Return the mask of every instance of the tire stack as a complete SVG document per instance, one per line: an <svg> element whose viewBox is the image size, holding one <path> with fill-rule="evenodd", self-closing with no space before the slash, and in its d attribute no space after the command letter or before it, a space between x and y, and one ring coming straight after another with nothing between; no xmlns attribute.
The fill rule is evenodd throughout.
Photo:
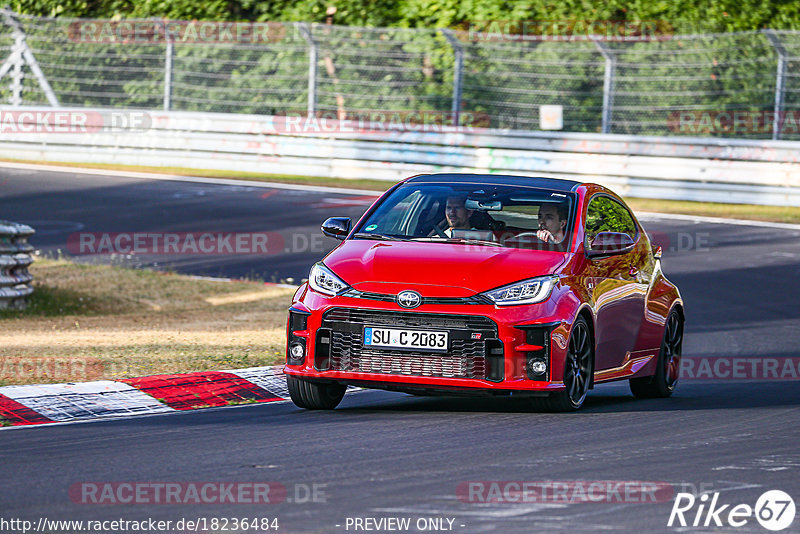
<svg viewBox="0 0 800 534"><path fill-rule="evenodd" d="M36 232L29 225L0 220L0 309L24 309L27 305L29 295L33 293L33 288L30 284L33 277L28 271L28 267L34 262L31 254L34 250L33 246L28 243L28 238Z"/></svg>

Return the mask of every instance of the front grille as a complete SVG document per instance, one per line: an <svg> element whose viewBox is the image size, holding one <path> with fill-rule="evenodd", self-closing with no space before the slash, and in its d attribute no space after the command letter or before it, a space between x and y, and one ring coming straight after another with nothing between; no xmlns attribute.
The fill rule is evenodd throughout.
<svg viewBox="0 0 800 534"><path fill-rule="evenodd" d="M487 379L491 373L487 361L487 340L497 338L497 326L486 317L400 312L390 312L356 309L336 308L327 312L323 317L322 328L331 330L330 351L324 351L325 358L314 360L317 368L341 371L416 376L452 378ZM376 349L363 346L363 326L383 326L440 329L447 329L450 337L450 350L446 353L432 353L410 350ZM480 339L472 338L480 333Z"/></svg>
<svg viewBox="0 0 800 534"><path fill-rule="evenodd" d="M467 297L422 297L420 305L426 304L437 305L490 305L494 302L482 295L475 295ZM343 296L353 298L357 298L387 302L397 302L397 295L359 291L352 288L341 294Z"/></svg>
<svg viewBox="0 0 800 534"><path fill-rule="evenodd" d="M433 314L413 312L401 312L340 308L333 308L324 314L323 321L352 323L354 324L375 326L386 325L400 327L422 327L434 329L452 329L492 330L496 333L496 324L486 317L476 316Z"/></svg>

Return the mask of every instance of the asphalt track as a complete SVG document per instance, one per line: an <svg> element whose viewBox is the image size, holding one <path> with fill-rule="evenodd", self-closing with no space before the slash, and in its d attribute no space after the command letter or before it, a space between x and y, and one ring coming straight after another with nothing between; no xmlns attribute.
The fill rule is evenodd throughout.
<svg viewBox="0 0 800 534"><path fill-rule="evenodd" d="M459 498L458 485L472 481L647 481L666 482L676 491L719 491L719 504L753 504L765 490L782 489L800 503L800 389L796 380L748 381L723 380L683 381L671 400L634 401L625 383L601 386L592 392L581 412L566 415L529 413L523 399L421 398L376 391L349 393L339 409L330 413L305 412L283 402L113 421L0 430L0 518L175 520L182 518L278 517L281 532L346 532L347 517L451 518L453 532L768 532L752 518L745 527L668 528L672 497L657 503L621 502L612 495L611 502L466 502ZM204 184L0 169L0 213L3 218L30 223L41 230L33 243L45 250L65 249L68 235L75 232L122 232L267 231L312 239L325 216L361 214L368 202L354 194ZM664 272L681 287L688 314L684 357L797 357L800 340L800 230L647 217L643 224L665 245ZM72 484L84 482L281 482L289 491L288 501L268 505L226 504L157 504L96 505L72 503L67 490ZM148 265L213 276L261 276L267 279L301 278L334 242L304 249L299 245L267 257L224 256L126 257L82 256L83 260ZM307 501L305 488L318 484L317 502ZM800 532L798 519L784 532Z"/></svg>

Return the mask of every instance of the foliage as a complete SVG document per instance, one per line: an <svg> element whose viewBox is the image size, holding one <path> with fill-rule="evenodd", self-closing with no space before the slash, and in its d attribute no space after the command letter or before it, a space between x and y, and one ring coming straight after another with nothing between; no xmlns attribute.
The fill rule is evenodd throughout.
<svg viewBox="0 0 800 534"><path fill-rule="evenodd" d="M800 3L793 0L607 0L526 0L522 1L498 0L276 0L265 2L254 0L210 0L204 3L187 0L26 0L12 0L9 6L14 11L30 15L108 18L144 18L157 17L186 20L237 20L326 22L328 7L336 7L331 22L341 25L393 26L410 27L457 27L477 21L592 20L665 21L679 34L759 30L767 27L775 29L800 29Z"/></svg>
<svg viewBox="0 0 800 534"><path fill-rule="evenodd" d="M591 241L598 232L609 232L626 233L635 239L636 228L629 213L622 205L608 197L601 196L592 200L587 210L586 221L586 232Z"/></svg>

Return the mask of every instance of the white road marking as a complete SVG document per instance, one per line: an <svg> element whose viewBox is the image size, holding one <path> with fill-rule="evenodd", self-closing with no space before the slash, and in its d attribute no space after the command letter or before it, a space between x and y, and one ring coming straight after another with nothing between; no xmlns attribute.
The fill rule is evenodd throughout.
<svg viewBox="0 0 800 534"><path fill-rule="evenodd" d="M232 186L282 189L314 192L354 194L378 196L383 192L376 191L338 187L315 186L296 184L277 183L246 180L173 175L141 172L68 167L49 165L29 164L5 162L0 161L0 168L17 169L25 169L39 171L83 174L110 177L117 177L172 181ZM387 189L394 183L387 180ZM346 179L341 180L346 183Z"/></svg>
<svg viewBox="0 0 800 534"><path fill-rule="evenodd" d="M746 470L751 469L746 467L732 466L720 466L718 467L712 468L713 471L732 470Z"/></svg>
<svg viewBox="0 0 800 534"><path fill-rule="evenodd" d="M129 171L110 170L75 167L7 162L0 161L0 168L69 173L160 180L233 186L282 189L300 191L353 194L380 196L382 192L363 189L266 182L236 179L199 177ZM692 222L703 222L719 224L752 226L781 229L800 230L800 224L781 223L762 221L688 215L664 213L638 212L637 216L641 219L668 219ZM393 181L387 181L387 188L393 185ZM342 182L346 183L348 179L342 178Z"/></svg>
<svg viewBox="0 0 800 534"><path fill-rule="evenodd" d="M763 457L754 459L739 465L725 465L712 468L713 471L732 470L759 470L772 472L777 471L782 471L800 467L800 457L796 456L778 455L770 455Z"/></svg>
<svg viewBox="0 0 800 534"><path fill-rule="evenodd" d="M729 225L750 226L769 228L795 230L800 230L800 224L781 223L765 221L724 218L678 214L645 212L637 212L636 215L641 220L651 220L656 219L675 220L699 223L700 222Z"/></svg>
<svg viewBox="0 0 800 534"><path fill-rule="evenodd" d="M389 508L372 508L370 511L381 513L394 513L416 515L467 516L472 516L498 518L505 518L521 516L537 512L544 510L557 508L562 509L569 506L565 504L545 503L541 503L521 505L515 502L513 505L502 507L493 507L489 505L472 505L480 510L468 510L449 508L442 508L431 506L420 506Z"/></svg>

